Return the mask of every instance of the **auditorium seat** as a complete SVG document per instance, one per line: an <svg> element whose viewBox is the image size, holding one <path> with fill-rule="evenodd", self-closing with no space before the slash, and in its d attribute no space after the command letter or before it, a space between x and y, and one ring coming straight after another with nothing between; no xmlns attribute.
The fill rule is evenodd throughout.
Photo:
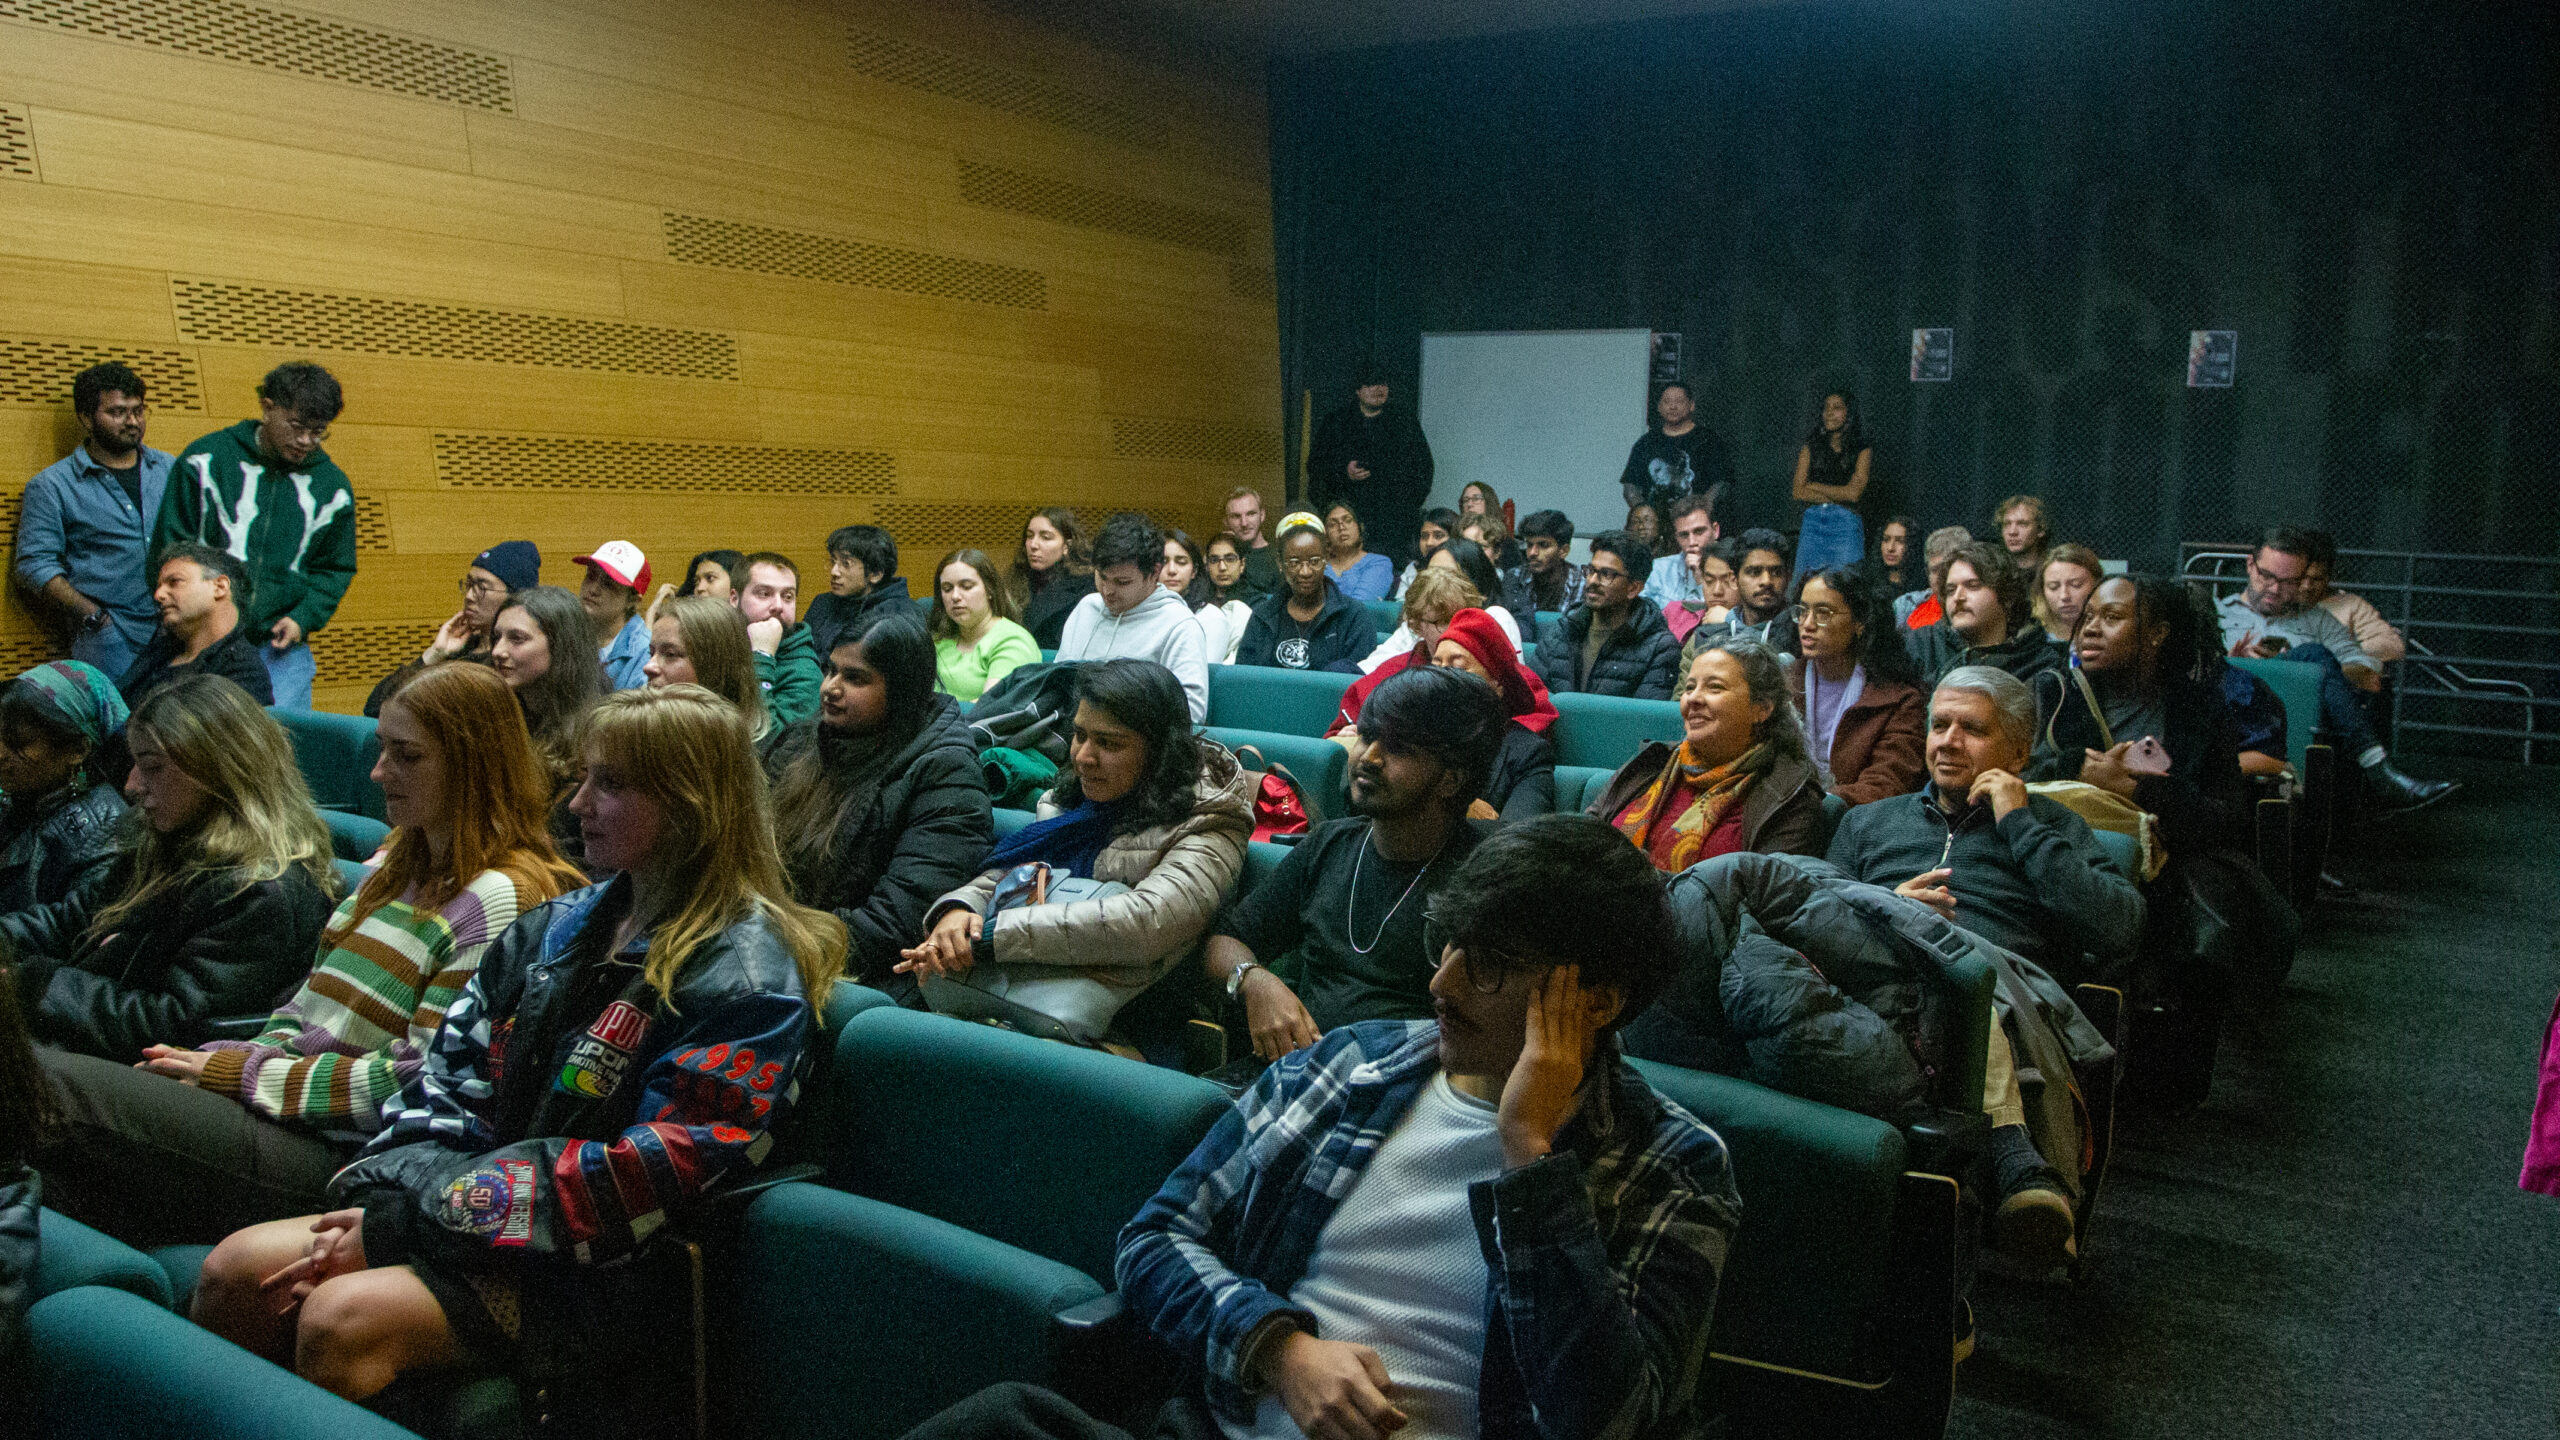
<svg viewBox="0 0 2560 1440"><path fill-rule="evenodd" d="M1559 764L1554 769L1555 807L1558 813L1581 813L1597 801L1604 792L1613 770L1596 766Z"/></svg>
<svg viewBox="0 0 2560 1440"><path fill-rule="evenodd" d="M1209 697L1206 724L1219 727L1322 737L1340 711L1343 694L1357 677L1344 672L1287 670L1276 667L1221 665L1209 667Z"/></svg>
<svg viewBox="0 0 2560 1440"><path fill-rule="evenodd" d="M104 1287L126 1291L156 1306L167 1307L172 1293L162 1269L147 1255L91 1227L46 1208L39 1212L38 1256L30 1294L41 1297L81 1287Z"/></svg>
<svg viewBox="0 0 2560 1440"><path fill-rule="evenodd" d="M1372 617L1374 629L1380 644L1389 638L1402 624L1402 602L1391 600L1374 600L1363 603Z"/></svg>
<svg viewBox="0 0 2560 1440"><path fill-rule="evenodd" d="M1312 823L1347 815L1348 751L1333 741L1295 733L1281 733L1210 726L1199 733L1233 750L1257 752L1263 764L1285 768L1302 789ZM1252 765L1253 754L1243 756Z"/></svg>
<svg viewBox="0 0 2560 1440"><path fill-rule="evenodd" d="M1551 697L1560 716L1550 729L1558 764L1616 770L1652 741L1680 742L1685 734L1677 706L1671 701L1645 700L1567 692Z"/></svg>
<svg viewBox="0 0 2560 1440"><path fill-rule="evenodd" d="M342 810L380 820L385 817L381 793L369 777L380 752L375 721L358 716L270 707L267 712L284 727L293 745L296 761L318 807Z"/></svg>
<svg viewBox="0 0 2560 1440"><path fill-rule="evenodd" d="M389 835L391 827L382 821L346 810L322 809L321 815L330 832L334 856L339 860L362 862L377 853Z"/></svg>

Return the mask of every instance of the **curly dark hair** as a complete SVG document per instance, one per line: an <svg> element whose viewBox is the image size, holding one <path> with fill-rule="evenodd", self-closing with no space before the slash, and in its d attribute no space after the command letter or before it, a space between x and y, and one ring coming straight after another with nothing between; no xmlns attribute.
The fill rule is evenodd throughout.
<svg viewBox="0 0 2560 1440"><path fill-rule="evenodd" d="M2009 628L2013 634L2031 621L2030 579L2012 560L2005 548L1997 541L1969 540L1954 548L1946 561L1949 571L1954 563L1962 562L1970 565L1978 577L1993 590L2008 617ZM1946 571L1940 571L1936 589L1943 606L1947 593Z"/></svg>
<svg viewBox="0 0 2560 1440"><path fill-rule="evenodd" d="M1805 585L1817 579L1841 598L1860 630L1852 658L1873 678L1918 687L1921 680L1901 636L1892 608L1893 597L1863 564L1846 564L1807 572L1796 579L1788 598L1800 610ZM1802 656L1801 633L1792 631L1784 639L1783 650L1790 655Z"/></svg>
<svg viewBox="0 0 2560 1440"><path fill-rule="evenodd" d="M1196 793L1205 763L1204 743L1193 735L1188 697L1170 670L1153 660L1123 658L1083 664L1077 670L1076 700L1080 708L1088 703L1138 734L1147 745L1146 771L1125 801L1112 829L1117 836L1185 819L1197 808ZM1061 770L1061 779L1048 798L1064 809L1082 803L1081 780L1071 766Z"/></svg>
<svg viewBox="0 0 2560 1440"><path fill-rule="evenodd" d="M1578 965L1583 986L1619 990L1623 1002L1607 1033L1644 1010L1668 983L1680 947L1662 880L1646 856L1608 823L1587 814L1559 813L1538 816L1505 827L1480 843L1432 898L1430 913L1440 934L1463 949L1472 939L1494 943L1507 953L1552 965Z"/></svg>

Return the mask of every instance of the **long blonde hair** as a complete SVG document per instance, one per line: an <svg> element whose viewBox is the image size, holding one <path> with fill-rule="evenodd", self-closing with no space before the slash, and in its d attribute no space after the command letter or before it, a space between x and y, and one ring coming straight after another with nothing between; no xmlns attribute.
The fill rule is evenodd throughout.
<svg viewBox="0 0 2560 1440"><path fill-rule="evenodd" d="M653 926L643 976L664 1000L671 1000L677 978L691 955L751 912L760 912L792 954L813 1014L821 1010L833 981L842 975L850 936L834 915L792 902L779 857L764 776L739 710L704 686L680 684L616 692L589 711L581 750L589 764L609 767L620 780L656 802L665 813L664 839L651 864L691 886L681 905Z"/></svg>
<svg viewBox="0 0 2560 1440"><path fill-rule="evenodd" d="M446 663L418 675L384 705L400 707L439 751L444 781L438 805L451 834L445 863L435 862L427 835L406 826L392 830L384 861L362 884L346 923L323 937L323 947L334 947L384 905L409 894L420 911L440 910L480 874L495 869L515 884L520 909L528 909L587 882L558 855L547 830L553 783L535 748L513 692L486 666Z"/></svg>
<svg viewBox="0 0 2560 1440"><path fill-rule="evenodd" d="M236 871L240 889L280 878L299 865L326 896L336 897L341 887L333 865L330 834L317 813L285 730L241 688L222 677L192 674L154 689L132 714L127 735L157 747L176 770L208 794L208 805L193 823L170 834L143 827L127 889L92 919L91 933L110 933L164 893L212 874Z"/></svg>
<svg viewBox="0 0 2560 1440"><path fill-rule="evenodd" d="M751 739L761 739L769 727L770 718L755 665L754 652L743 613L726 602L706 596L675 598L658 617L674 619L698 684L736 705L747 722Z"/></svg>

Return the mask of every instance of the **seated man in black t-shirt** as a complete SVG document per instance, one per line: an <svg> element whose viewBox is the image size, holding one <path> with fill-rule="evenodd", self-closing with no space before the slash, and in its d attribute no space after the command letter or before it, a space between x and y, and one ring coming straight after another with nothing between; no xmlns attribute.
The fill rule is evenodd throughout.
<svg viewBox="0 0 2560 1440"><path fill-rule="evenodd" d="M1208 975L1243 1004L1256 1055L1266 1061L1313 1044L1326 1030L1358 1020L1426 1020L1435 1014L1429 988L1441 947L1425 938L1425 913L1433 892L1471 852L1479 837L1464 818L1496 758L1508 718L1494 689L1481 678L1453 668L1426 667L1397 674L1380 685L1361 708L1351 760L1350 803L1355 817L1315 825L1273 875L1222 916L1204 953ZM1272 973L1268 963L1295 952L1295 988Z"/></svg>

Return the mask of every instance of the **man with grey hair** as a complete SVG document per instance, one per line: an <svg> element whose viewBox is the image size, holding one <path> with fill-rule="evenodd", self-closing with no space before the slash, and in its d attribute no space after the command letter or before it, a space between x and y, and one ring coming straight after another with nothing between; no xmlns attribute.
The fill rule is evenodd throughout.
<svg viewBox="0 0 2560 1440"><path fill-rule="evenodd" d="M1948 671L1932 694L1926 747L1929 781L1920 791L1853 807L1836 830L1827 858L1851 877L1929 904L1955 923L2072 981L2087 954L2105 966L2131 957L2145 911L2141 894L2098 845L2085 821L2055 800L2029 794L2019 776L2031 754L2038 713L2032 691L2014 675L1985 664ZM2065 1187L2032 1146L2008 1048L1995 1024L1984 1106L1994 1125L1989 1154L1999 1201L1994 1233L2000 1247L2040 1272L2059 1262L2071 1245L2072 1217Z"/></svg>

